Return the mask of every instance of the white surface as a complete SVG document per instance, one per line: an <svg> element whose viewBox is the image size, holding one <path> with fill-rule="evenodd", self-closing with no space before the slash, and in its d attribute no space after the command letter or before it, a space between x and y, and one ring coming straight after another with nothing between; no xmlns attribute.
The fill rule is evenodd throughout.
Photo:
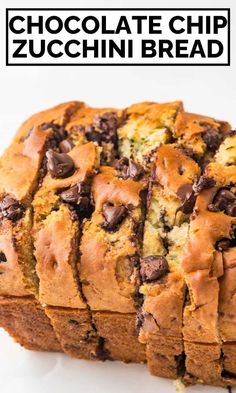
<svg viewBox="0 0 236 393"><path fill-rule="evenodd" d="M40 353L27 351L14 344L7 334L0 329L0 392L5 393L101 393L176 393L174 386L171 381L150 376L145 366L132 364L127 365L117 362L88 362L79 360L71 359L62 354ZM198 386L186 389L186 393L224 393L224 389Z"/></svg>
<svg viewBox="0 0 236 393"><path fill-rule="evenodd" d="M143 0L109 1L100 0L94 1L53 0L29 1L13 1L1 0L0 9L0 153L6 147L17 128L23 120L33 113L63 101L74 99L83 100L93 106L118 106L123 107L135 102L146 100L163 101L182 99L187 110L210 115L231 121L236 127L236 55L234 50L236 42L236 0L224 0L147 1ZM112 7L199 7L231 7L232 17L232 51L232 67L123 67L5 67L4 52L4 19L5 7L28 7L26 6L65 7ZM144 366L122 364L113 362L95 363L73 360L61 354L49 354L31 353L22 349L11 341L0 328L0 393L46 393L59 392L77 393L82 391L86 393L149 393L154 392L169 393L176 392L172 382L151 377ZM187 390L188 393L212 392L217 393L224 390L198 386Z"/></svg>

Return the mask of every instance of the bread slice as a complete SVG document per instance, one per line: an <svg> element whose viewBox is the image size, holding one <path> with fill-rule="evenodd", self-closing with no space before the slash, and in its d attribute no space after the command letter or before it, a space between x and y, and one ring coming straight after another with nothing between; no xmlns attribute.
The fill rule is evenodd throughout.
<svg viewBox="0 0 236 393"><path fill-rule="evenodd" d="M50 152L51 156L48 157L48 170L32 203L34 211L34 241L37 273L39 278L39 297L41 304L46 306L46 313L50 318L63 349L67 353L80 358L85 357L91 359L96 358L96 354L100 351L101 341L82 290L76 266L79 262L79 243L83 228L82 223L84 219L89 218L93 210L93 202L90 195L90 187L92 179L99 167L101 159L107 162L114 159L116 155L115 148L117 144L116 130L119 120L118 111L103 109L93 109L83 106L74 113L67 125L67 138L59 145L60 153ZM66 166L69 161L73 163L73 171L62 176L54 170L50 169L50 162L52 167L61 156ZM70 324L71 314L76 315L77 327ZM77 335L71 336L73 326ZM85 340L85 335L89 340Z"/></svg>
<svg viewBox="0 0 236 393"><path fill-rule="evenodd" d="M0 321L0 326L6 326L5 312L8 308L14 322L10 326L9 331L19 342L28 347L32 347L35 340L35 331L31 327L31 323L37 321L37 330L39 337L49 331L47 348L60 348L48 319L39 305L30 295L37 296L38 279L35 270L35 264L32 241L30 234L33 223L31 201L44 174L45 168L45 154L47 149L58 144L64 134L64 128L72 113L83 104L76 102L69 102L35 115L25 122L18 131L10 146L3 155L0 161L0 198L1 210L0 243L1 260L0 267L0 295L7 296L2 304L2 311ZM34 347L40 349L40 339ZM32 312L32 319L28 318ZM46 349L43 342L42 349Z"/></svg>

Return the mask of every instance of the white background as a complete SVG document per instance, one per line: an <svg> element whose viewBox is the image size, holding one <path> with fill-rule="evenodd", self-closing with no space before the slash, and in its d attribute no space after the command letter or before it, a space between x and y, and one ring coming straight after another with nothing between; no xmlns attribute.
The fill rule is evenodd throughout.
<svg viewBox="0 0 236 393"><path fill-rule="evenodd" d="M20 123L33 113L61 102L74 99L83 100L94 106L114 106L123 107L142 100L165 101L182 99L187 110L209 115L228 120L236 127L236 0L166 0L160 1L134 0L114 1L110 0L84 1L53 0L21 1L1 0L0 5L0 152L6 147ZM5 7L34 7L40 7L181 7L231 7L231 39L231 67L87 67L5 67ZM170 393L175 392L172 382L151 377L144 366L130 365L129 366L116 363L90 363L69 359L63 355L31 353L20 348L11 341L4 332L0 332L0 393L54 393L77 393L82 391L90 393L129 393L150 392ZM198 386L187 390L188 393L211 392L224 392L220 389Z"/></svg>

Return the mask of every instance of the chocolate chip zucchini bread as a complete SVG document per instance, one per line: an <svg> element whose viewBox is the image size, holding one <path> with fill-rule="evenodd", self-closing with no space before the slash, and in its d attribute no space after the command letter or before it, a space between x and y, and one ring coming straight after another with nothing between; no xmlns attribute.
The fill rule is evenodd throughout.
<svg viewBox="0 0 236 393"><path fill-rule="evenodd" d="M221 386L236 385L236 331L235 270L236 252L235 235L236 213L236 134L227 123L208 117L185 112L181 101L163 104L145 102L120 110L111 108L99 109L91 108L80 102L69 102L35 115L24 123L0 161L0 324L24 347L35 350L62 351L75 358L147 363L151 374L174 379L179 378L186 384L202 383Z"/></svg>

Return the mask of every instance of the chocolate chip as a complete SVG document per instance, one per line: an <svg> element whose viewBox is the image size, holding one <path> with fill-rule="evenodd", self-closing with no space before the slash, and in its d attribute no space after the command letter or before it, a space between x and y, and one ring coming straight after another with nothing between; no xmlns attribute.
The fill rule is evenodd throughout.
<svg viewBox="0 0 236 393"><path fill-rule="evenodd" d="M121 223L128 213L128 209L124 206L112 206L114 205L105 204L103 207L103 214L105 218L105 222L101 226L108 231L112 231L116 230L118 225Z"/></svg>
<svg viewBox="0 0 236 393"><path fill-rule="evenodd" d="M128 177L134 180L139 180L144 174L144 169L140 164L133 162L135 161L130 160L129 164L128 173Z"/></svg>
<svg viewBox="0 0 236 393"><path fill-rule="evenodd" d="M177 210L177 211L181 211L185 214L188 214L192 213L195 203L196 199L196 195L194 194L193 187L191 184L183 184L177 191L177 195L181 201L183 203L182 204Z"/></svg>
<svg viewBox="0 0 236 393"><path fill-rule="evenodd" d="M79 326L80 325L78 321L76 320L71 319L68 321L70 325L75 326Z"/></svg>
<svg viewBox="0 0 236 393"><path fill-rule="evenodd" d="M58 153L52 150L48 150L46 154L47 160L47 167L49 172L53 178L64 178L69 176L72 175L75 169L73 160L70 156L64 153Z"/></svg>
<svg viewBox="0 0 236 393"><path fill-rule="evenodd" d="M231 216L235 216L236 214L236 198L235 194L231 191L227 189L220 189L216 194L214 198L212 203L208 205L208 209L209 211L214 212L225 211L225 213Z"/></svg>
<svg viewBox="0 0 236 393"><path fill-rule="evenodd" d="M213 177L208 177L203 175L203 176L200 177L197 183L193 186L193 190L198 193L205 189L208 189L215 186L216 183Z"/></svg>
<svg viewBox="0 0 236 393"><path fill-rule="evenodd" d="M216 244L216 249L220 251L227 251L229 249L230 245L230 239L224 238L226 239L223 239L219 240Z"/></svg>
<svg viewBox="0 0 236 393"><path fill-rule="evenodd" d="M139 267L139 260L140 260L138 255L136 254L132 255L130 255L128 256L132 269L135 268Z"/></svg>
<svg viewBox="0 0 236 393"><path fill-rule="evenodd" d="M52 129L54 132L54 136L58 142L59 142L66 138L68 134L64 127L53 123L43 123L41 126L41 127L43 130Z"/></svg>
<svg viewBox="0 0 236 393"><path fill-rule="evenodd" d="M102 134L100 132L96 131L94 127L93 126L89 126L89 128L88 126L85 132L85 135L88 141L96 142L100 145L102 142Z"/></svg>
<svg viewBox="0 0 236 393"><path fill-rule="evenodd" d="M233 203L226 207L226 211L225 209L227 215L234 217L236 217L236 202Z"/></svg>
<svg viewBox="0 0 236 393"><path fill-rule="evenodd" d="M118 159L114 161L113 166L116 168L114 169L121 170L122 170L124 166L127 166L128 168L129 163L129 159L125 157L122 157L122 158L118 160Z"/></svg>
<svg viewBox="0 0 236 393"><path fill-rule="evenodd" d="M118 126L118 117L116 113L114 112L107 112L100 115L96 115L94 119L94 125L100 129L106 132L113 130L116 130Z"/></svg>
<svg viewBox="0 0 236 393"><path fill-rule="evenodd" d="M143 167L138 163L125 157L124 157L119 160L117 160L114 164L115 168L119 171L119 176L125 179L131 178L131 179L136 181L140 179L145 173L145 171Z"/></svg>
<svg viewBox="0 0 236 393"><path fill-rule="evenodd" d="M88 196L90 193L90 187L88 183L84 182L81 182L77 184L64 191L60 194L61 199L65 202L68 203L77 203L80 197L83 196Z"/></svg>
<svg viewBox="0 0 236 393"><path fill-rule="evenodd" d="M3 263L7 262L7 259L5 253L4 254L1 250L0 255L0 263L2 263L5 262Z"/></svg>
<svg viewBox="0 0 236 393"><path fill-rule="evenodd" d="M188 157L194 159L195 157L195 155L193 149L188 147L181 146L177 146L177 148L180 152L184 154Z"/></svg>
<svg viewBox="0 0 236 393"><path fill-rule="evenodd" d="M203 139L208 148L213 151L216 151L220 145L222 138L221 134L215 129L212 128L212 129L207 130L202 136Z"/></svg>
<svg viewBox="0 0 236 393"><path fill-rule="evenodd" d="M137 332L139 333L139 332L143 325L144 321L144 316L142 310L139 310L137 313L135 323L135 327Z"/></svg>
<svg viewBox="0 0 236 393"><path fill-rule="evenodd" d="M141 258L140 261L141 268L140 271L141 277L144 283L145 282L151 282L159 279L165 275L169 270L169 268L167 260L162 256L154 255L145 258Z"/></svg>
<svg viewBox="0 0 236 393"><path fill-rule="evenodd" d="M236 135L236 130L230 130L226 132L225 135L226 137L230 136L229 137Z"/></svg>
<svg viewBox="0 0 236 393"><path fill-rule="evenodd" d="M73 148L74 146L73 142L69 139L64 139L64 140L60 142L59 146L60 150L62 153L66 153L70 152Z"/></svg>
<svg viewBox="0 0 236 393"><path fill-rule="evenodd" d="M60 194L61 200L67 203L77 203L79 196L78 190L78 186L76 185L64 191Z"/></svg>
<svg viewBox="0 0 236 393"><path fill-rule="evenodd" d="M85 218L89 218L91 215L93 211L93 206L92 206L90 198L86 196L80 196L75 207L79 218L81 221Z"/></svg>
<svg viewBox="0 0 236 393"><path fill-rule="evenodd" d="M108 351L105 347L105 339L103 337L99 337L98 345L96 351L96 358L102 361L111 360L112 360L109 350Z"/></svg>
<svg viewBox="0 0 236 393"><path fill-rule="evenodd" d="M22 205L15 199L9 196L5 196L0 202L0 216L1 216L10 220L15 221L21 218L24 210Z"/></svg>

